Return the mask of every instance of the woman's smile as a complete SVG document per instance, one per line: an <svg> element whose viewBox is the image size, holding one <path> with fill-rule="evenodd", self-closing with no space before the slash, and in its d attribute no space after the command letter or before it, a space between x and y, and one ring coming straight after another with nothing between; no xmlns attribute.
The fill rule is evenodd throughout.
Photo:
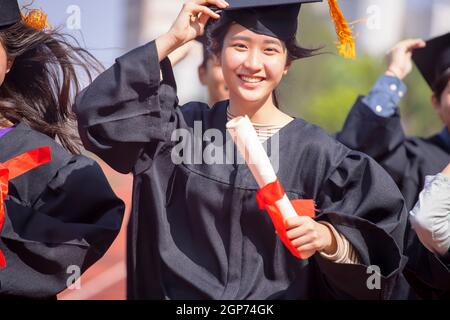
<svg viewBox="0 0 450 320"><path fill-rule="evenodd" d="M242 74L238 74L238 77L241 81L243 87L251 89L251 88L255 88L261 84L265 79L265 77L259 76L253 76Z"/></svg>

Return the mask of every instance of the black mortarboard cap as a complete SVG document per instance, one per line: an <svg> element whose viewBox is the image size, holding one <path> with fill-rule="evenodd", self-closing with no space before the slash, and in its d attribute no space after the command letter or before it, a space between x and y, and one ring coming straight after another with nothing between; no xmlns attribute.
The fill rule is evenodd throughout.
<svg viewBox="0 0 450 320"><path fill-rule="evenodd" d="M298 17L302 3L321 2L323 0L228 0L229 6L225 10L224 16L235 21L246 28L256 33L270 36L278 38L282 40L287 40L295 37L298 24Z"/></svg>
<svg viewBox="0 0 450 320"><path fill-rule="evenodd" d="M298 25L298 17L300 10L302 4L318 2L322 2L322 0L228 0L229 5L226 9L217 11L222 11L222 17L235 21L246 28L256 33L275 37L285 41L290 39L295 38ZM337 34L339 38L338 47L340 54L346 57L354 58L356 54L352 32L348 25L336 0L328 0L330 10L330 14L334 22Z"/></svg>
<svg viewBox="0 0 450 320"><path fill-rule="evenodd" d="M17 0L0 0L0 28L8 26L18 22L21 20L21 14Z"/></svg>
<svg viewBox="0 0 450 320"><path fill-rule="evenodd" d="M445 70L450 69L450 32L446 34L426 41L426 47L413 50L413 59L416 65L430 87L433 88L436 82Z"/></svg>

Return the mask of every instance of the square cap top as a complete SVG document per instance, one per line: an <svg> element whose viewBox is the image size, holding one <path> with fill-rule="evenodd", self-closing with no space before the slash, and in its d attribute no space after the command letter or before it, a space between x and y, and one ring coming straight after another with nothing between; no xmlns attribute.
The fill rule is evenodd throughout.
<svg viewBox="0 0 450 320"><path fill-rule="evenodd" d="M433 89L437 81L446 69L450 68L450 32L441 36L428 40L425 48L414 49L412 57L416 65L430 87Z"/></svg>
<svg viewBox="0 0 450 320"><path fill-rule="evenodd" d="M295 38L298 26L298 17L302 3L322 2L322 0L228 0L229 6L223 10L223 16L233 20L248 29L256 33L274 37L284 40Z"/></svg>
<svg viewBox="0 0 450 320"><path fill-rule="evenodd" d="M297 5L305 3L322 2L322 0L228 0L229 7L224 10L232 10L248 8L252 8L265 7L285 5Z"/></svg>
<svg viewBox="0 0 450 320"><path fill-rule="evenodd" d="M0 0L0 28L8 26L18 22L21 20L21 14L17 0Z"/></svg>

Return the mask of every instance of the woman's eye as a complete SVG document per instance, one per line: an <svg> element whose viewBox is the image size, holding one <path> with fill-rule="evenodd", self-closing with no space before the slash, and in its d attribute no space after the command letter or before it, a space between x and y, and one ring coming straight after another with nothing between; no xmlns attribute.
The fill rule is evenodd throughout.
<svg viewBox="0 0 450 320"><path fill-rule="evenodd" d="M275 48L266 48L265 51L271 53L276 53L279 51Z"/></svg>
<svg viewBox="0 0 450 320"><path fill-rule="evenodd" d="M239 44L234 44L234 47L237 48L241 49L245 49L247 47L243 44L241 44L237 43Z"/></svg>

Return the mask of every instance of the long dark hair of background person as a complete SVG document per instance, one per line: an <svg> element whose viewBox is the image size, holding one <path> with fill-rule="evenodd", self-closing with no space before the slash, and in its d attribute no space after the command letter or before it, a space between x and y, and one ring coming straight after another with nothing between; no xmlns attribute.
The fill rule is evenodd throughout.
<svg viewBox="0 0 450 320"><path fill-rule="evenodd" d="M24 122L34 129L55 139L57 138L65 149L75 154L80 152L80 143L75 128L75 117L72 111L73 98L80 90L80 84L77 71L83 71L89 81L92 81L92 71L99 72L102 68L100 63L87 51L79 47L77 41L72 37L62 34L57 30L38 30L29 26L22 21L5 28L0 28L0 42L6 51L8 59L14 59L13 65L0 88L0 114L4 119L0 121L0 126L6 126L5 119L13 123Z"/></svg>

